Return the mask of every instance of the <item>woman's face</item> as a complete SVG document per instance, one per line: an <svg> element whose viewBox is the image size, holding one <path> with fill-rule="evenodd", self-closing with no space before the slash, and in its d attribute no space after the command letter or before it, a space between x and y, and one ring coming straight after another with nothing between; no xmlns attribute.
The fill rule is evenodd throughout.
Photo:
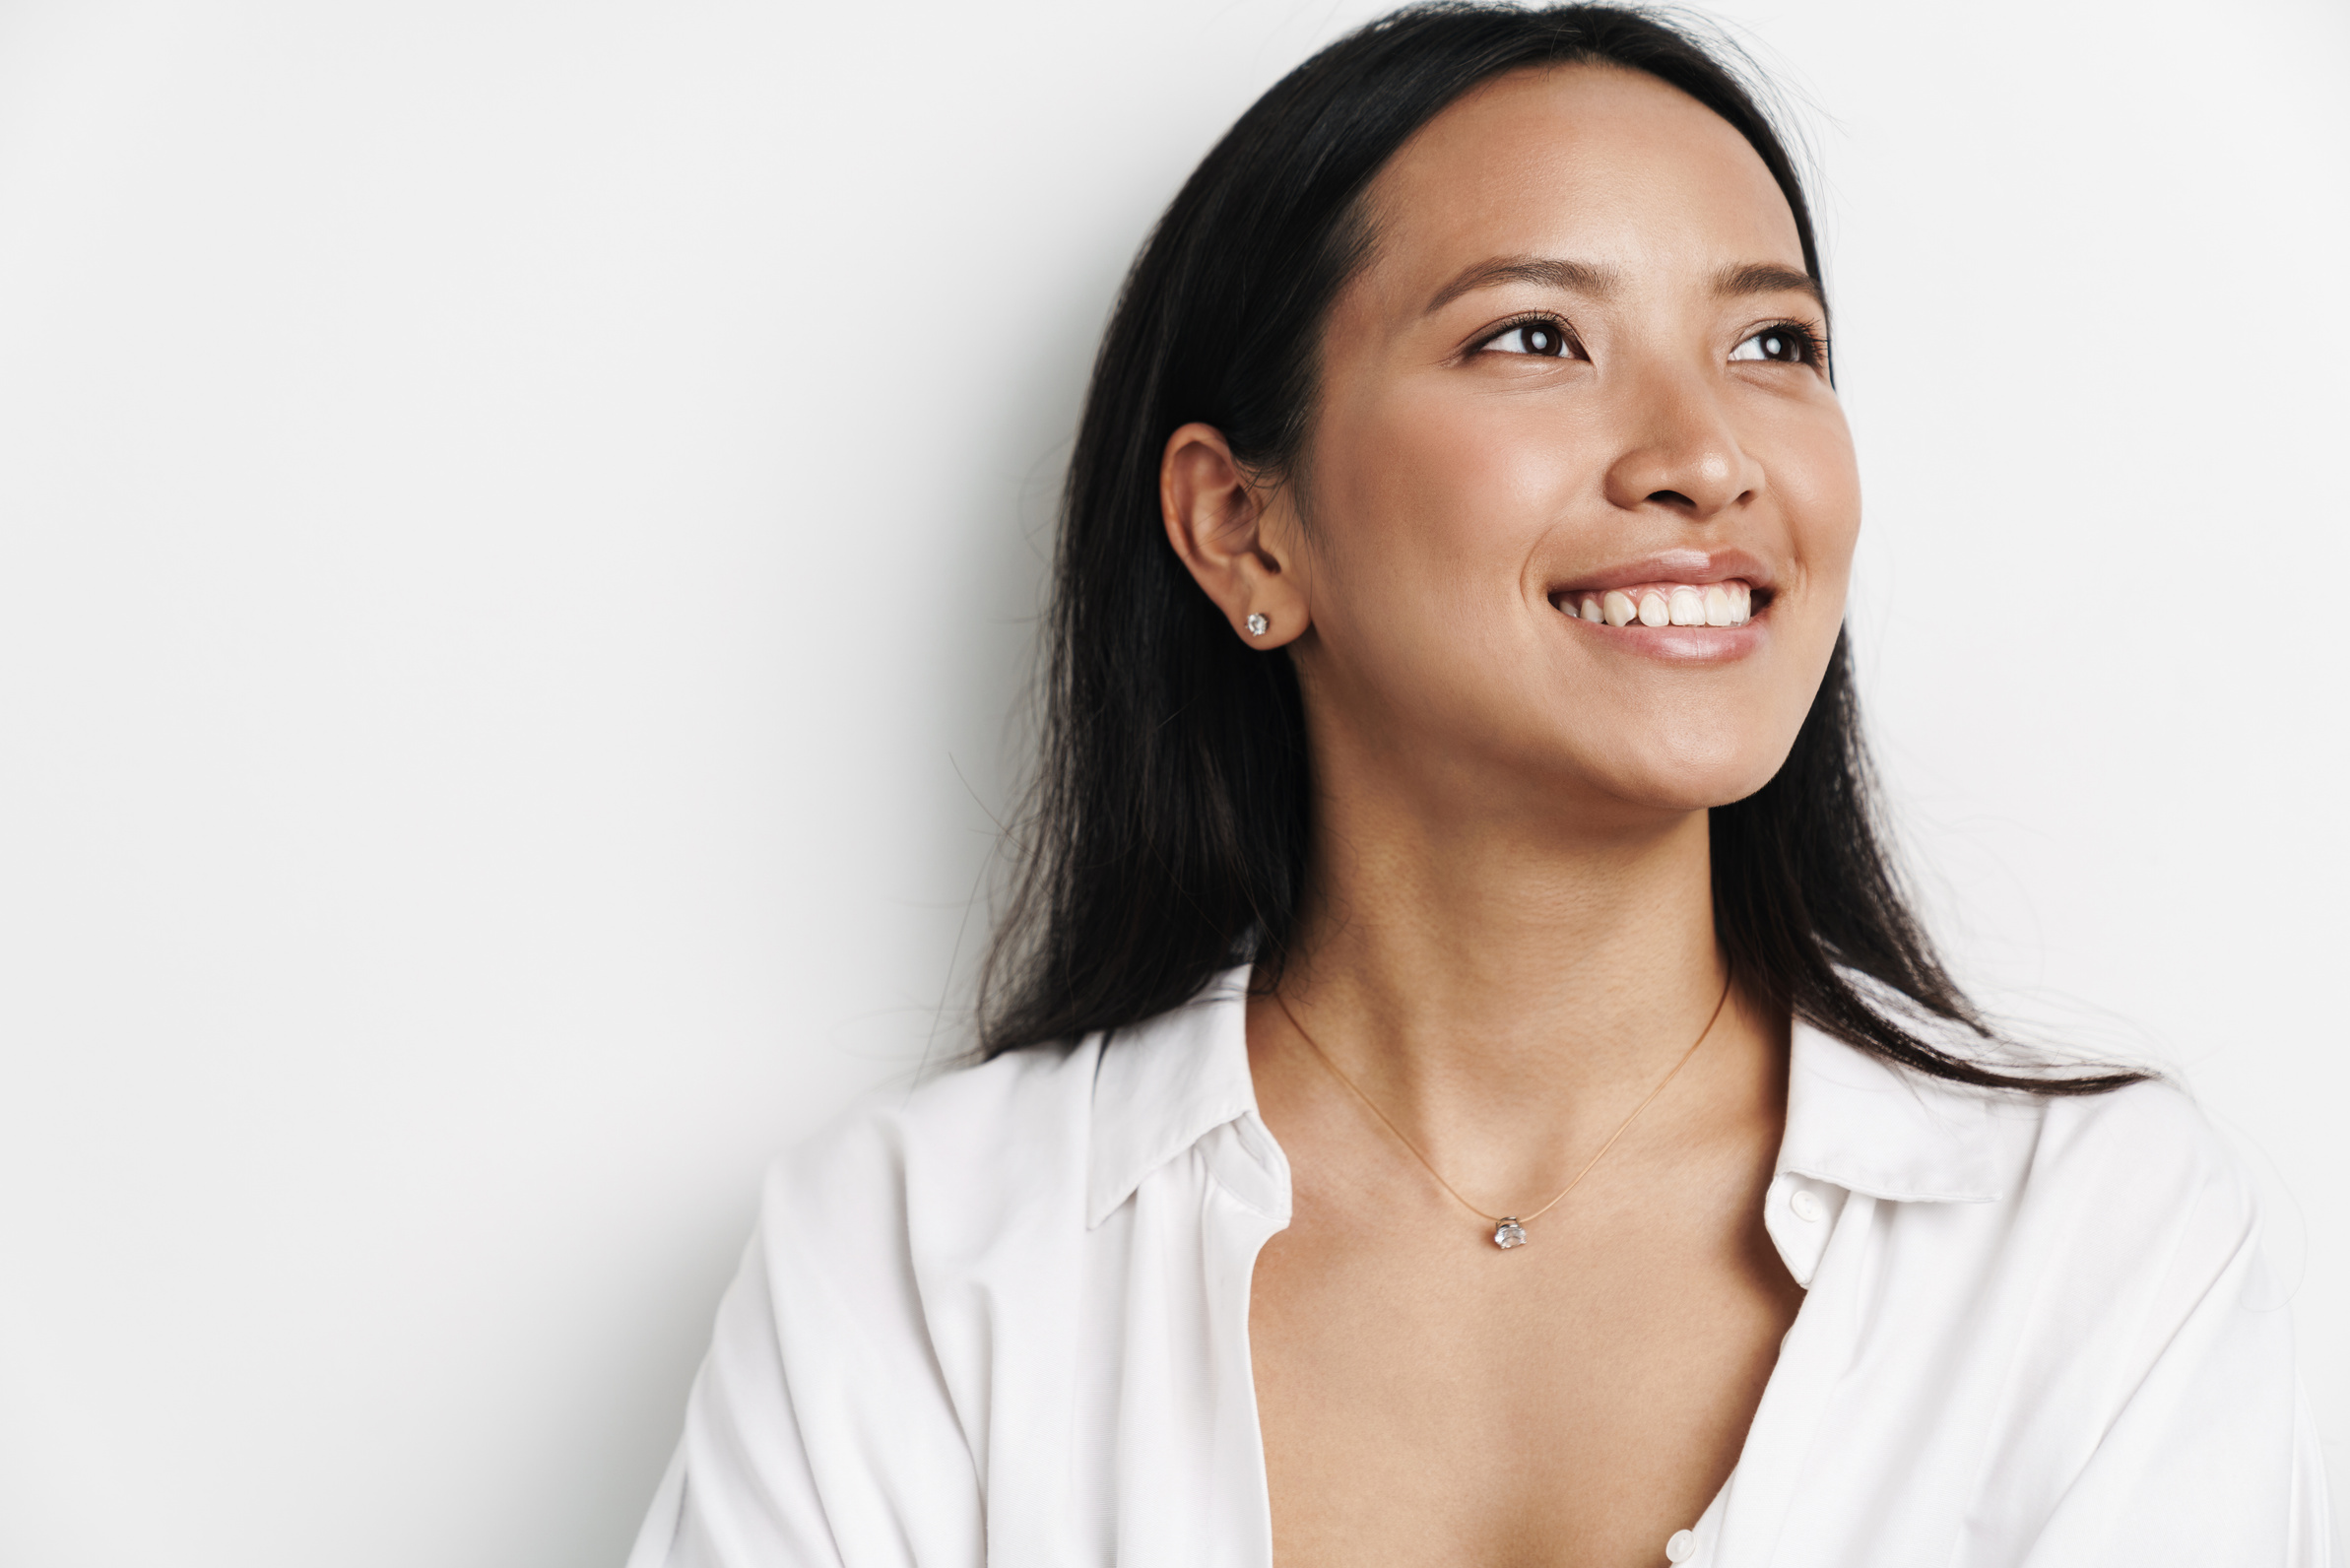
<svg viewBox="0 0 2350 1568"><path fill-rule="evenodd" d="M1446 110L1403 148L1372 187L1373 260L1336 302L1324 341L1319 406L1304 469L1268 517L1269 539L1286 535L1313 630L1293 647L1318 742L1390 756L1403 774L1491 793L1514 775L1534 799L1679 811L1741 799L1780 767L1818 686L1840 622L1860 506L1850 435L1826 372L1824 325L1789 207L1758 156L1726 121L1658 80L1614 68L1579 65L1501 77Z"/></svg>

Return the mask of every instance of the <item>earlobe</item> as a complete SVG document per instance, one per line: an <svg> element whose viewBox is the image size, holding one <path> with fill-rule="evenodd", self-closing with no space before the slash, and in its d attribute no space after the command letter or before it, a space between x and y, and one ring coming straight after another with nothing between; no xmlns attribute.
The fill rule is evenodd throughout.
<svg viewBox="0 0 2350 1568"><path fill-rule="evenodd" d="M1201 588L1253 647L1285 645L1303 632L1309 620L1296 573L1289 570L1278 542L1269 538L1265 525L1274 492L1253 480L1233 455L1220 430L1196 422L1174 431L1163 450L1160 483L1162 516L1169 543Z"/></svg>

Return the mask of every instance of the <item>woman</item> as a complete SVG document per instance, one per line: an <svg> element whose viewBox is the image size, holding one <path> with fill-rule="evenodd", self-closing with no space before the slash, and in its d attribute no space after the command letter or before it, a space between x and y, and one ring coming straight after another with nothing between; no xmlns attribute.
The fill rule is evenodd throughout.
<svg viewBox="0 0 2350 1568"><path fill-rule="evenodd" d="M1107 334L1072 466L1051 628L1050 735L1024 882L989 978L982 1062L875 1104L776 1168L636 1565L801 1564L2114 1564L2325 1562L2324 1497L2281 1301L2261 1278L2251 1192L2192 1109L2163 1084L2023 1062L1984 1035L1906 910L1870 821L1841 621L1860 506L1806 204L1784 148L1731 74L1679 33L1618 10L1406 10L1331 47L1267 94L1208 156L1146 244Z"/></svg>

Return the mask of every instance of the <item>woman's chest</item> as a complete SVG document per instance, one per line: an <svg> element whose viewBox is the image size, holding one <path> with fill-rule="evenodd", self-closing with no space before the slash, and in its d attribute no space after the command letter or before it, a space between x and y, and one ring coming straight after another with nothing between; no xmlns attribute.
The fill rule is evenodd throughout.
<svg viewBox="0 0 2350 1568"><path fill-rule="evenodd" d="M1666 1539L1697 1520L1734 1463L1801 1295L1772 1250L1750 1195L1717 1190L1693 1211L1691 1195L1623 1184L1576 1209L1529 1225L1529 1244L1504 1253L1456 1209L1303 1184L1292 1224L1259 1254L1250 1310L1252 1361L1272 1507L1275 1559L1283 1567L1439 1563L1643 1565L1665 1562Z"/></svg>
<svg viewBox="0 0 2350 1568"><path fill-rule="evenodd" d="M989 1560L1308 1568L1317 1563L1660 1563L1675 1531L1696 1527L1695 1568L1851 1568L1896 1560L2008 1565L2066 1491L2129 1382L2081 1350L2111 1338L2049 1309L2116 1293L2125 1237L2088 1248L2075 1226L2051 1231L1997 1203L1886 1204L1809 1177L1778 1174L1743 1213L1765 1215L1775 1246L1744 1225L1707 1233L1602 1190L1531 1225L1528 1246L1503 1254L1465 1213L1439 1211L1436 1235L1380 1235L1387 1192L1357 1210L1331 1209L1311 1171L1293 1187L1266 1159L1263 1140L1234 1123L1154 1171L1129 1200L1083 1230L1035 1226L981 1251L917 1263L926 1343L952 1442L970 1455ZM865 1323L814 1338L792 1384L816 1397L873 1328ZM927 1520L959 1483L951 1468L907 1473L906 1507ZM902 1449L922 1421L896 1405L883 1446Z"/></svg>

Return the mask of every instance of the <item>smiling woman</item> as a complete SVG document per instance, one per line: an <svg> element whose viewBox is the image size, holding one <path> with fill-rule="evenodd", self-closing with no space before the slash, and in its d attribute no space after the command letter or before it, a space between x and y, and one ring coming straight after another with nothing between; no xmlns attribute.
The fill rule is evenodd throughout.
<svg viewBox="0 0 2350 1568"><path fill-rule="evenodd" d="M1861 505L1806 203L1785 149L1737 77L1684 34L1627 11L1442 6L1405 10L1332 46L1271 91L1207 158L1143 249L1107 335L1072 463L1050 630L1049 732L1024 875L991 968L979 1061L859 1114L777 1167L636 1564L1430 1564L2324 1563L2329 1530L2286 1318L2264 1289L2251 1189L2185 1099L2159 1081L2025 1058L1986 1032L1911 917L1873 824L1842 621Z"/></svg>

